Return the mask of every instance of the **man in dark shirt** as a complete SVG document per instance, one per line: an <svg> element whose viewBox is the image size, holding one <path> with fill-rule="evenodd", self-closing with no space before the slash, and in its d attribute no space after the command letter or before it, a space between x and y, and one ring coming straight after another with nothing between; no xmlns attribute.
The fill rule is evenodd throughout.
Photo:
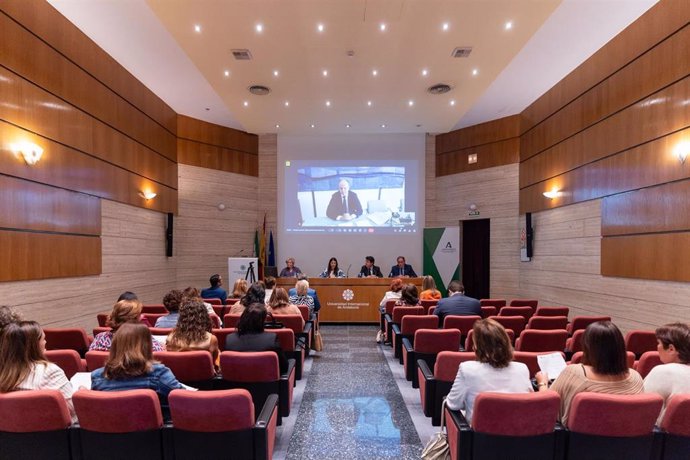
<svg viewBox="0 0 690 460"><path fill-rule="evenodd" d="M375 260L373 256L366 256L365 261L365 265L362 266L360 271L358 275L359 278L366 277L375 277L382 278L383 275L379 267L375 265Z"/></svg>
<svg viewBox="0 0 690 460"><path fill-rule="evenodd" d="M439 300L433 314L439 316L439 327L443 326L444 318L449 315L467 316L476 315L481 316L481 308L479 300L469 297L464 295L464 286L459 280L454 280L449 283L448 288L449 297L445 298Z"/></svg>
<svg viewBox="0 0 690 460"><path fill-rule="evenodd" d="M203 289L200 294L202 298L206 299L219 298L224 306L227 298L227 292L219 286L222 286L222 279L219 274L215 274L210 277L210 281L211 287Z"/></svg>
<svg viewBox="0 0 690 460"><path fill-rule="evenodd" d="M348 181L342 178L339 183L339 190L333 194L327 208L326 214L329 218L340 221L350 221L362 215L363 211L361 204L356 193L350 191L350 185Z"/></svg>

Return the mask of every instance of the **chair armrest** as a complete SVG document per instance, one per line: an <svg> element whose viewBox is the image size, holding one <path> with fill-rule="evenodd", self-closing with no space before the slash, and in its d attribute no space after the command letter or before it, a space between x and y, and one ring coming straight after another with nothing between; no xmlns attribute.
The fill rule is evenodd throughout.
<svg viewBox="0 0 690 460"><path fill-rule="evenodd" d="M465 417L460 410L454 410L446 409L448 414L450 414L450 418L445 420L447 425L452 422L458 427L459 431L470 431L471 428Z"/></svg>
<svg viewBox="0 0 690 460"><path fill-rule="evenodd" d="M296 360L293 358L289 359L288 360L288 368L286 372L281 374L281 380L287 380L292 372L293 372L296 364Z"/></svg>
<svg viewBox="0 0 690 460"><path fill-rule="evenodd" d="M389 323L393 323L392 318L390 314L386 313L385 315L384 313L384 320Z"/></svg>
<svg viewBox="0 0 690 460"><path fill-rule="evenodd" d="M419 359L418 358L417 363L418 369L420 370L423 376L425 381L429 382L430 381L435 381L435 377L432 371L429 367L427 362L425 360Z"/></svg>
<svg viewBox="0 0 690 460"><path fill-rule="evenodd" d="M413 345L411 343L409 339L409 338L406 337L402 339L402 345L406 352L407 351L409 353L414 351Z"/></svg>
<svg viewBox="0 0 690 460"><path fill-rule="evenodd" d="M392 330L394 334L399 335L401 334L400 325L396 323L392 323Z"/></svg>
<svg viewBox="0 0 690 460"><path fill-rule="evenodd" d="M278 395L274 393L269 395L266 399L262 408L256 420L255 428L265 428L268 424L271 417L274 411L277 410L278 400Z"/></svg>

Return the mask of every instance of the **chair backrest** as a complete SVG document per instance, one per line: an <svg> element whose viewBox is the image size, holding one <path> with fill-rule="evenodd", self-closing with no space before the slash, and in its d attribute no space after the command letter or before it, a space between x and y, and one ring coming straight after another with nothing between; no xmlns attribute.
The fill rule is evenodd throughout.
<svg viewBox="0 0 690 460"><path fill-rule="evenodd" d="M71 379L74 374L78 372L86 372L86 362L81 357L77 351L73 350L46 350L45 355L47 360L56 364L64 371L67 378Z"/></svg>
<svg viewBox="0 0 690 460"><path fill-rule="evenodd" d="M437 305L438 300L436 299L432 299L434 300L421 300L419 301L421 306L425 308L424 309L426 313L424 314L428 314L429 308L430 308Z"/></svg>
<svg viewBox="0 0 690 460"><path fill-rule="evenodd" d="M554 353L552 352L542 352L520 351L514 351L513 358L514 361L523 363L527 366L531 377L534 377L535 374L540 371L540 369L537 356L540 355ZM564 354L561 352L562 356Z"/></svg>
<svg viewBox="0 0 690 460"><path fill-rule="evenodd" d="M427 309L427 314L429 315L433 315L435 311L436 307L436 305L429 307L428 311Z"/></svg>
<svg viewBox="0 0 690 460"><path fill-rule="evenodd" d="M74 393L73 398L74 407L82 429L102 433L126 433L151 430L162 427L163 421L158 396L153 390L147 389L137 390L116 391L110 392L86 390L80 390Z"/></svg>
<svg viewBox="0 0 690 460"><path fill-rule="evenodd" d="M168 395L172 421L175 428L192 432L222 432L251 429L254 425L255 413L251 394L245 389L228 389L230 390L202 391L197 392L182 390L174 390Z"/></svg>
<svg viewBox="0 0 690 460"><path fill-rule="evenodd" d="M415 332L414 339L414 349L416 353L431 354L436 354L442 351L459 351L460 345L460 331L453 329L420 329Z"/></svg>
<svg viewBox="0 0 690 460"><path fill-rule="evenodd" d="M100 368L104 366L109 356L109 351L88 351L85 356L87 368L88 371L93 371Z"/></svg>
<svg viewBox="0 0 690 460"><path fill-rule="evenodd" d="M274 314L273 317L276 322L282 323L285 328L291 329L296 336L299 334L303 333L304 329L302 315L292 314Z"/></svg>
<svg viewBox="0 0 690 460"><path fill-rule="evenodd" d="M472 425L475 432L503 436L536 436L553 432L556 425L560 404L560 398L557 392L546 392L520 393L494 393L488 392L479 394L474 403L472 419Z"/></svg>
<svg viewBox="0 0 690 460"><path fill-rule="evenodd" d="M599 393L583 392L576 395L571 402L568 429L573 432L600 436L623 437L631 437L642 436L651 434L656 420L659 415L664 400L656 393L645 393L633 395L615 395Z"/></svg>
<svg viewBox="0 0 690 460"><path fill-rule="evenodd" d="M203 298L203 301L212 305L222 305L222 302L220 298Z"/></svg>
<svg viewBox="0 0 690 460"><path fill-rule="evenodd" d="M305 322L309 321L310 319L309 307L306 305L297 305L301 313L302 317Z"/></svg>
<svg viewBox="0 0 690 460"><path fill-rule="evenodd" d="M657 351L649 351L642 354L635 368L640 375L645 378L654 367L658 365L663 364L661 360Z"/></svg>
<svg viewBox="0 0 690 460"><path fill-rule="evenodd" d="M565 330L567 326L567 321L568 321L566 316L532 316L529 320L526 329L550 330L559 329Z"/></svg>
<svg viewBox="0 0 690 460"><path fill-rule="evenodd" d="M78 328L45 328L44 331L46 342L46 350L70 349L75 350L82 355L89 349L89 342L88 337L84 329Z"/></svg>
<svg viewBox="0 0 690 460"><path fill-rule="evenodd" d="M690 437L690 394L677 394L672 396L668 399L664 417L660 425L661 429L668 433L679 436Z"/></svg>
<svg viewBox="0 0 690 460"><path fill-rule="evenodd" d="M500 309L498 316L520 316L524 317L526 323L533 315L535 310L529 306L505 306Z"/></svg>
<svg viewBox="0 0 690 460"><path fill-rule="evenodd" d="M480 306L484 307L485 306L491 306L496 307L497 310L504 306L506 306L506 300L504 299L480 299Z"/></svg>
<svg viewBox="0 0 690 460"><path fill-rule="evenodd" d="M167 315L169 313L142 313L141 318L146 320L150 326L150 327L154 327L158 318L162 317Z"/></svg>
<svg viewBox="0 0 690 460"><path fill-rule="evenodd" d="M424 307L418 306L397 306L393 308L392 319L394 323L399 324L404 316L409 315L424 315L425 313Z"/></svg>
<svg viewBox="0 0 690 460"><path fill-rule="evenodd" d="M163 328L149 327L149 330L152 336L166 336L170 334L173 330L173 328Z"/></svg>
<svg viewBox="0 0 690 460"><path fill-rule="evenodd" d="M476 360L476 356L474 352L443 351L438 354L434 367L434 376L436 380L448 382L453 382L457 375L459 365L463 362Z"/></svg>
<svg viewBox="0 0 690 460"><path fill-rule="evenodd" d="M579 329L573 333L572 337L568 339L567 344L567 349L571 352L575 353L583 351L582 344L584 333L584 329Z"/></svg>
<svg viewBox="0 0 690 460"><path fill-rule="evenodd" d="M569 307L553 306L540 306L536 308L535 316L563 316L568 317L569 313Z"/></svg>
<svg viewBox="0 0 690 460"><path fill-rule="evenodd" d="M535 311L537 307L538 303L538 299L512 299L509 305L512 306L527 306L531 307L533 311Z"/></svg>
<svg viewBox="0 0 690 460"><path fill-rule="evenodd" d="M35 432L42 432L65 429L71 425L70 413L63 395L57 390L33 390L31 391L17 391L6 393L0 393L0 432L24 433Z"/></svg>
<svg viewBox="0 0 690 460"><path fill-rule="evenodd" d="M105 326L101 326L93 328L92 332L94 336L94 337L99 334L103 332L111 331L112 329L111 327Z"/></svg>
<svg viewBox="0 0 690 460"><path fill-rule="evenodd" d="M655 331L633 330L627 333L625 337L625 342L626 350L633 352L639 358L644 353L650 351L657 351L657 341Z"/></svg>
<svg viewBox="0 0 690 460"><path fill-rule="evenodd" d="M583 353L582 351L578 351L571 356L570 364L578 364L582 362ZM633 368L635 361L635 355L631 352L626 352L626 363L629 368Z"/></svg>
<svg viewBox="0 0 690 460"><path fill-rule="evenodd" d="M280 343L281 349L286 352L291 352L295 350L295 335L293 330L288 328L283 328L281 329L270 330L269 333L273 333L277 336Z"/></svg>
<svg viewBox="0 0 690 460"><path fill-rule="evenodd" d="M481 315L483 319L493 316L497 316L498 314L498 307L490 305L486 306L481 306Z"/></svg>
<svg viewBox="0 0 690 460"><path fill-rule="evenodd" d="M460 316L458 315L449 315L444 318L443 327L445 329L458 329L464 337L466 336L470 330L472 330L473 326L476 321L481 320L481 317L477 315Z"/></svg>
<svg viewBox="0 0 690 460"><path fill-rule="evenodd" d="M207 351L199 350L197 351L173 352L172 351L154 352L154 358L169 368L177 379L182 382L192 382L210 380L215 377L215 373L213 359L211 353Z"/></svg>
<svg viewBox="0 0 690 460"><path fill-rule="evenodd" d="M220 356L220 361L221 373L224 380L235 382L271 382L278 381L280 377L278 358L277 354L272 351L258 352L245 352L223 351Z"/></svg>
<svg viewBox="0 0 690 460"><path fill-rule="evenodd" d="M574 332L581 329L585 329L590 324L600 321L610 321L612 317L608 316L576 316L573 320L569 325L568 329L571 334L574 334Z"/></svg>
<svg viewBox="0 0 690 460"><path fill-rule="evenodd" d="M239 320L241 316L241 314L229 314L229 313L224 316L223 320L223 324L224 328L236 328L239 322Z"/></svg>
<svg viewBox="0 0 690 460"><path fill-rule="evenodd" d="M416 331L420 329L433 329L437 327L438 323L438 317L434 315L407 315L402 318L400 331L402 335L409 335L413 336Z"/></svg>
<svg viewBox="0 0 690 460"><path fill-rule="evenodd" d="M385 305L385 313L390 315L392 316L393 309L395 306L397 302L397 299L392 299L394 300L388 300Z"/></svg>
<svg viewBox="0 0 690 460"><path fill-rule="evenodd" d="M169 312L165 306L161 304L151 304L147 305L143 305L142 308L142 313L147 313L156 314L161 313L165 315L169 314Z"/></svg>
<svg viewBox="0 0 690 460"><path fill-rule="evenodd" d="M563 351L565 348L565 344L568 337L568 333L565 329L559 330L547 330L525 329L520 335L516 342L515 350L522 351L532 351L536 352L545 351Z"/></svg>
<svg viewBox="0 0 690 460"><path fill-rule="evenodd" d="M99 326L102 327L106 327L107 325L107 320L110 314L111 313L105 312L101 313L97 313L97 321Z"/></svg>
<svg viewBox="0 0 690 460"><path fill-rule="evenodd" d="M212 328L212 334L217 338L219 349L221 352L225 350L225 343L226 345L227 336L235 332L237 330L234 328Z"/></svg>
<svg viewBox="0 0 690 460"><path fill-rule="evenodd" d="M473 329L469 329L464 346L465 351L474 351ZM513 329L506 329L506 333L507 333L512 344L515 340L515 335Z"/></svg>
<svg viewBox="0 0 690 460"><path fill-rule="evenodd" d="M489 318L496 321L502 325L506 329L512 329L517 337L524 330L527 320L522 316L492 316Z"/></svg>

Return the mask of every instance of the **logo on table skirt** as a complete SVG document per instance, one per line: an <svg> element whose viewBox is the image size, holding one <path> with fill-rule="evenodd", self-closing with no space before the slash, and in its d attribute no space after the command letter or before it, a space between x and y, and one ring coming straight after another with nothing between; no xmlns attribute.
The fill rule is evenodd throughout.
<svg viewBox="0 0 690 460"><path fill-rule="evenodd" d="M343 291L342 296L344 300L349 301L353 300L354 298L354 293L351 289L347 289Z"/></svg>

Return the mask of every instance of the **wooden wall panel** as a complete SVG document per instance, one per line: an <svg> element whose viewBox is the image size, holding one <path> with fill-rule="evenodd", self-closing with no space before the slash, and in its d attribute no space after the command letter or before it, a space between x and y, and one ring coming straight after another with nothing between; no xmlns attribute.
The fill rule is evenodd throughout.
<svg viewBox="0 0 690 460"><path fill-rule="evenodd" d="M519 163L520 147L520 141L518 137L495 142L446 153L442 153L436 157L438 176L453 174L515 163ZM468 164L468 154L477 154L477 162L472 164Z"/></svg>
<svg viewBox="0 0 690 460"><path fill-rule="evenodd" d="M436 136L436 150L437 154L455 151L517 137L520 135L520 120L518 115L515 115L460 129Z"/></svg>
<svg viewBox="0 0 690 460"><path fill-rule="evenodd" d="M603 238L601 242L601 275L652 280L682 281L690 282L690 232L677 232L675 233L664 233L620 236Z"/></svg>
<svg viewBox="0 0 690 460"><path fill-rule="evenodd" d="M258 154L258 145L259 139L257 135L210 123L182 115L178 115L178 137L189 140L253 154Z"/></svg>
<svg viewBox="0 0 690 460"><path fill-rule="evenodd" d="M3 198L0 202L0 228L9 229L23 229L35 231L68 233L100 236L100 200L94 197L61 189L46 186L0 175L0 188Z"/></svg>
<svg viewBox="0 0 690 460"><path fill-rule="evenodd" d="M101 267L101 242L99 237L41 233L0 230L0 247L4 248L0 253L0 281L10 281L34 279L57 278L100 274Z"/></svg>
<svg viewBox="0 0 690 460"><path fill-rule="evenodd" d="M235 173L253 176L258 176L258 155L197 142L184 139L178 139L178 160L180 164L184 164Z"/></svg>

